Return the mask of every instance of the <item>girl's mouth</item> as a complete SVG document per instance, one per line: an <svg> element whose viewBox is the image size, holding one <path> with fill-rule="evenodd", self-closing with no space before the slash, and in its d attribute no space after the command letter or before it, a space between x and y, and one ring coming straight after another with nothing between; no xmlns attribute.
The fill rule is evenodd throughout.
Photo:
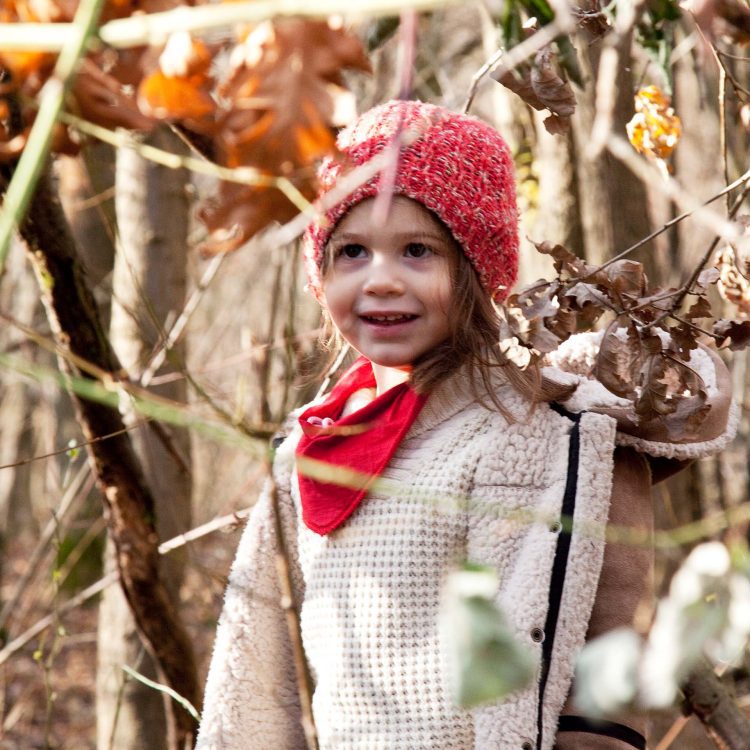
<svg viewBox="0 0 750 750"><path fill-rule="evenodd" d="M392 326L410 322L418 317L417 315L404 313L399 313L395 314L374 314L360 315L360 318L365 322L373 325L382 326Z"/></svg>

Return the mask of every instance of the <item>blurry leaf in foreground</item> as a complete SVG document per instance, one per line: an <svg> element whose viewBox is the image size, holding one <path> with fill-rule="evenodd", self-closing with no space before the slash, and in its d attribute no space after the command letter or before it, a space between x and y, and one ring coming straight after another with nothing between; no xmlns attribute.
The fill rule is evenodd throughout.
<svg viewBox="0 0 750 750"><path fill-rule="evenodd" d="M446 587L442 617L443 631L450 654L451 675L455 700L461 707L471 707L482 703L499 699L527 685L535 673L536 664L533 655L516 641L503 616L493 602L498 586L497 573L491 568L466 565L463 569L450 575Z"/></svg>
<svg viewBox="0 0 750 750"><path fill-rule="evenodd" d="M589 641L580 653L576 667L575 690L576 705L588 716L604 716L613 714L630 704L636 696L638 664L640 657L641 639L636 632L628 628L618 628Z"/></svg>
<svg viewBox="0 0 750 750"><path fill-rule="evenodd" d="M680 682L699 659L705 655L714 662L737 663L741 660L750 634L750 581L746 574L733 569L728 549L720 542L709 542L700 545L691 552L671 581L668 596L659 603L655 620L650 632L644 652L641 673L641 694L644 704L651 707L664 707L673 703L677 696Z"/></svg>
<svg viewBox="0 0 750 750"><path fill-rule="evenodd" d="M637 151L655 160L664 161L671 155L681 136L681 121L670 105L670 98L656 86L649 86L639 90L635 96L635 114L626 127L629 141Z"/></svg>

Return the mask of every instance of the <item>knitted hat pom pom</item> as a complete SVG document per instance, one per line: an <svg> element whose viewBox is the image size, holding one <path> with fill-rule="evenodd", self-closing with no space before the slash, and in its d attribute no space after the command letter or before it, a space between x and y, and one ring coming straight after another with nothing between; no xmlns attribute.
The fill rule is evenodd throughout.
<svg viewBox="0 0 750 750"><path fill-rule="evenodd" d="M366 112L338 135L337 143L341 156L324 161L319 173L320 199L333 188L340 177L355 168L364 165L399 139L401 143L392 193L413 199L432 211L448 228L477 272L481 284L497 303L504 301L517 278L518 264L518 217L513 162L508 146L496 130L476 118L455 113L440 106L414 101L395 100L376 107ZM321 290L321 267L326 245L338 221L356 204L379 193L382 179L378 173L325 213L325 219L312 223L304 234L303 247L309 283L313 290Z"/></svg>

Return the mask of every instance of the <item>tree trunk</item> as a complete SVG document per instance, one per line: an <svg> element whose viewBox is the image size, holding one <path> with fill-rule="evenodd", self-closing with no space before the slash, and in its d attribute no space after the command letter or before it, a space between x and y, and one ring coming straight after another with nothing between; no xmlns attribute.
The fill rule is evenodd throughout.
<svg viewBox="0 0 750 750"><path fill-rule="evenodd" d="M184 170L170 170L144 160L132 149L123 148L118 151L116 174L116 203L119 237L113 277L112 320L110 330L112 346L132 380L137 380L164 338L165 327L181 309L185 301L188 206L186 190L187 174ZM104 592L99 613L97 695L97 746L102 750L160 750L167 745L165 715L162 695L143 684L126 678L121 665L126 664L154 680L156 668L138 641L136 625L122 590L111 588ZM155 499L157 532L162 540L189 530L191 523L191 478L188 470L190 446L188 431L161 427L158 435L147 422L132 433L134 444ZM179 609L179 592L184 565L184 555L173 555L161 561L163 577L174 609ZM183 403L187 397L184 378L151 389L159 395ZM147 142L159 148L174 151L182 147L177 138L164 128L151 135ZM106 568L114 568L114 545L108 545ZM184 359L181 344L169 354L180 362ZM125 420L133 426L138 418L130 413ZM169 364L158 372L176 369Z"/></svg>
<svg viewBox="0 0 750 750"><path fill-rule="evenodd" d="M111 533L114 542L121 585L138 624L138 630L147 648L158 660L160 679L194 703L199 695L193 650L187 634L176 616L166 589L159 576L158 539L154 523L154 502L128 435L123 433L123 421L116 409L74 396L77 418L87 441L112 436L87 445L89 459L101 487ZM100 369L119 377L121 368L102 327L73 239L56 195L50 186L49 175L45 174L37 187L30 211L20 227L36 272L53 335L62 354L60 362L64 371L77 378L90 378L66 354L88 361ZM184 709L173 707L175 746L191 741L195 728L194 721Z"/></svg>

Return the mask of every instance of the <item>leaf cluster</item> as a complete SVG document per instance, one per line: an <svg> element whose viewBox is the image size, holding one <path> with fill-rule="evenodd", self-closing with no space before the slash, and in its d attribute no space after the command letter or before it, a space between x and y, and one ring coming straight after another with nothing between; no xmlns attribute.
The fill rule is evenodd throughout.
<svg viewBox="0 0 750 750"><path fill-rule="evenodd" d="M693 283L681 288L650 288L642 264L628 259L619 259L599 267L590 265L564 247L544 242L535 245L539 252L552 258L557 277L531 284L509 298L503 312L502 347L507 357L521 366L540 360L574 334L602 327L603 333L592 375L613 394L633 403L634 419L640 423L663 422L672 437L687 437L694 434L710 410L705 383L691 362L691 354L706 340L738 350L750 344L750 319L715 319L709 292L719 281L723 271L714 267L702 270Z"/></svg>
<svg viewBox="0 0 750 750"><path fill-rule="evenodd" d="M346 68L368 71L371 67L359 39L335 22L290 18L235 28L223 37L200 38L183 31L172 33L162 47L143 46L118 50L101 46L92 49L82 62L67 103L68 111L100 126L147 132L164 122L174 124L205 155L226 167L250 167L263 177L283 177L309 200L316 194L315 163L335 150L335 128L351 99L341 73ZM290 220L299 210L282 192L260 179L256 186L222 183L216 195L199 207L198 214L209 232L201 250L212 253L233 250L270 222ZM22 151L35 118L38 95L53 71L56 56L51 53L0 51L0 162L16 161ZM78 4L73 0L9 0L0 10L0 22L71 22ZM105 21L137 14L167 11L183 5L200 5L204 2L181 3L174 0L108 0L102 16ZM73 154L80 148L80 136L72 127L58 123L52 150Z"/></svg>

